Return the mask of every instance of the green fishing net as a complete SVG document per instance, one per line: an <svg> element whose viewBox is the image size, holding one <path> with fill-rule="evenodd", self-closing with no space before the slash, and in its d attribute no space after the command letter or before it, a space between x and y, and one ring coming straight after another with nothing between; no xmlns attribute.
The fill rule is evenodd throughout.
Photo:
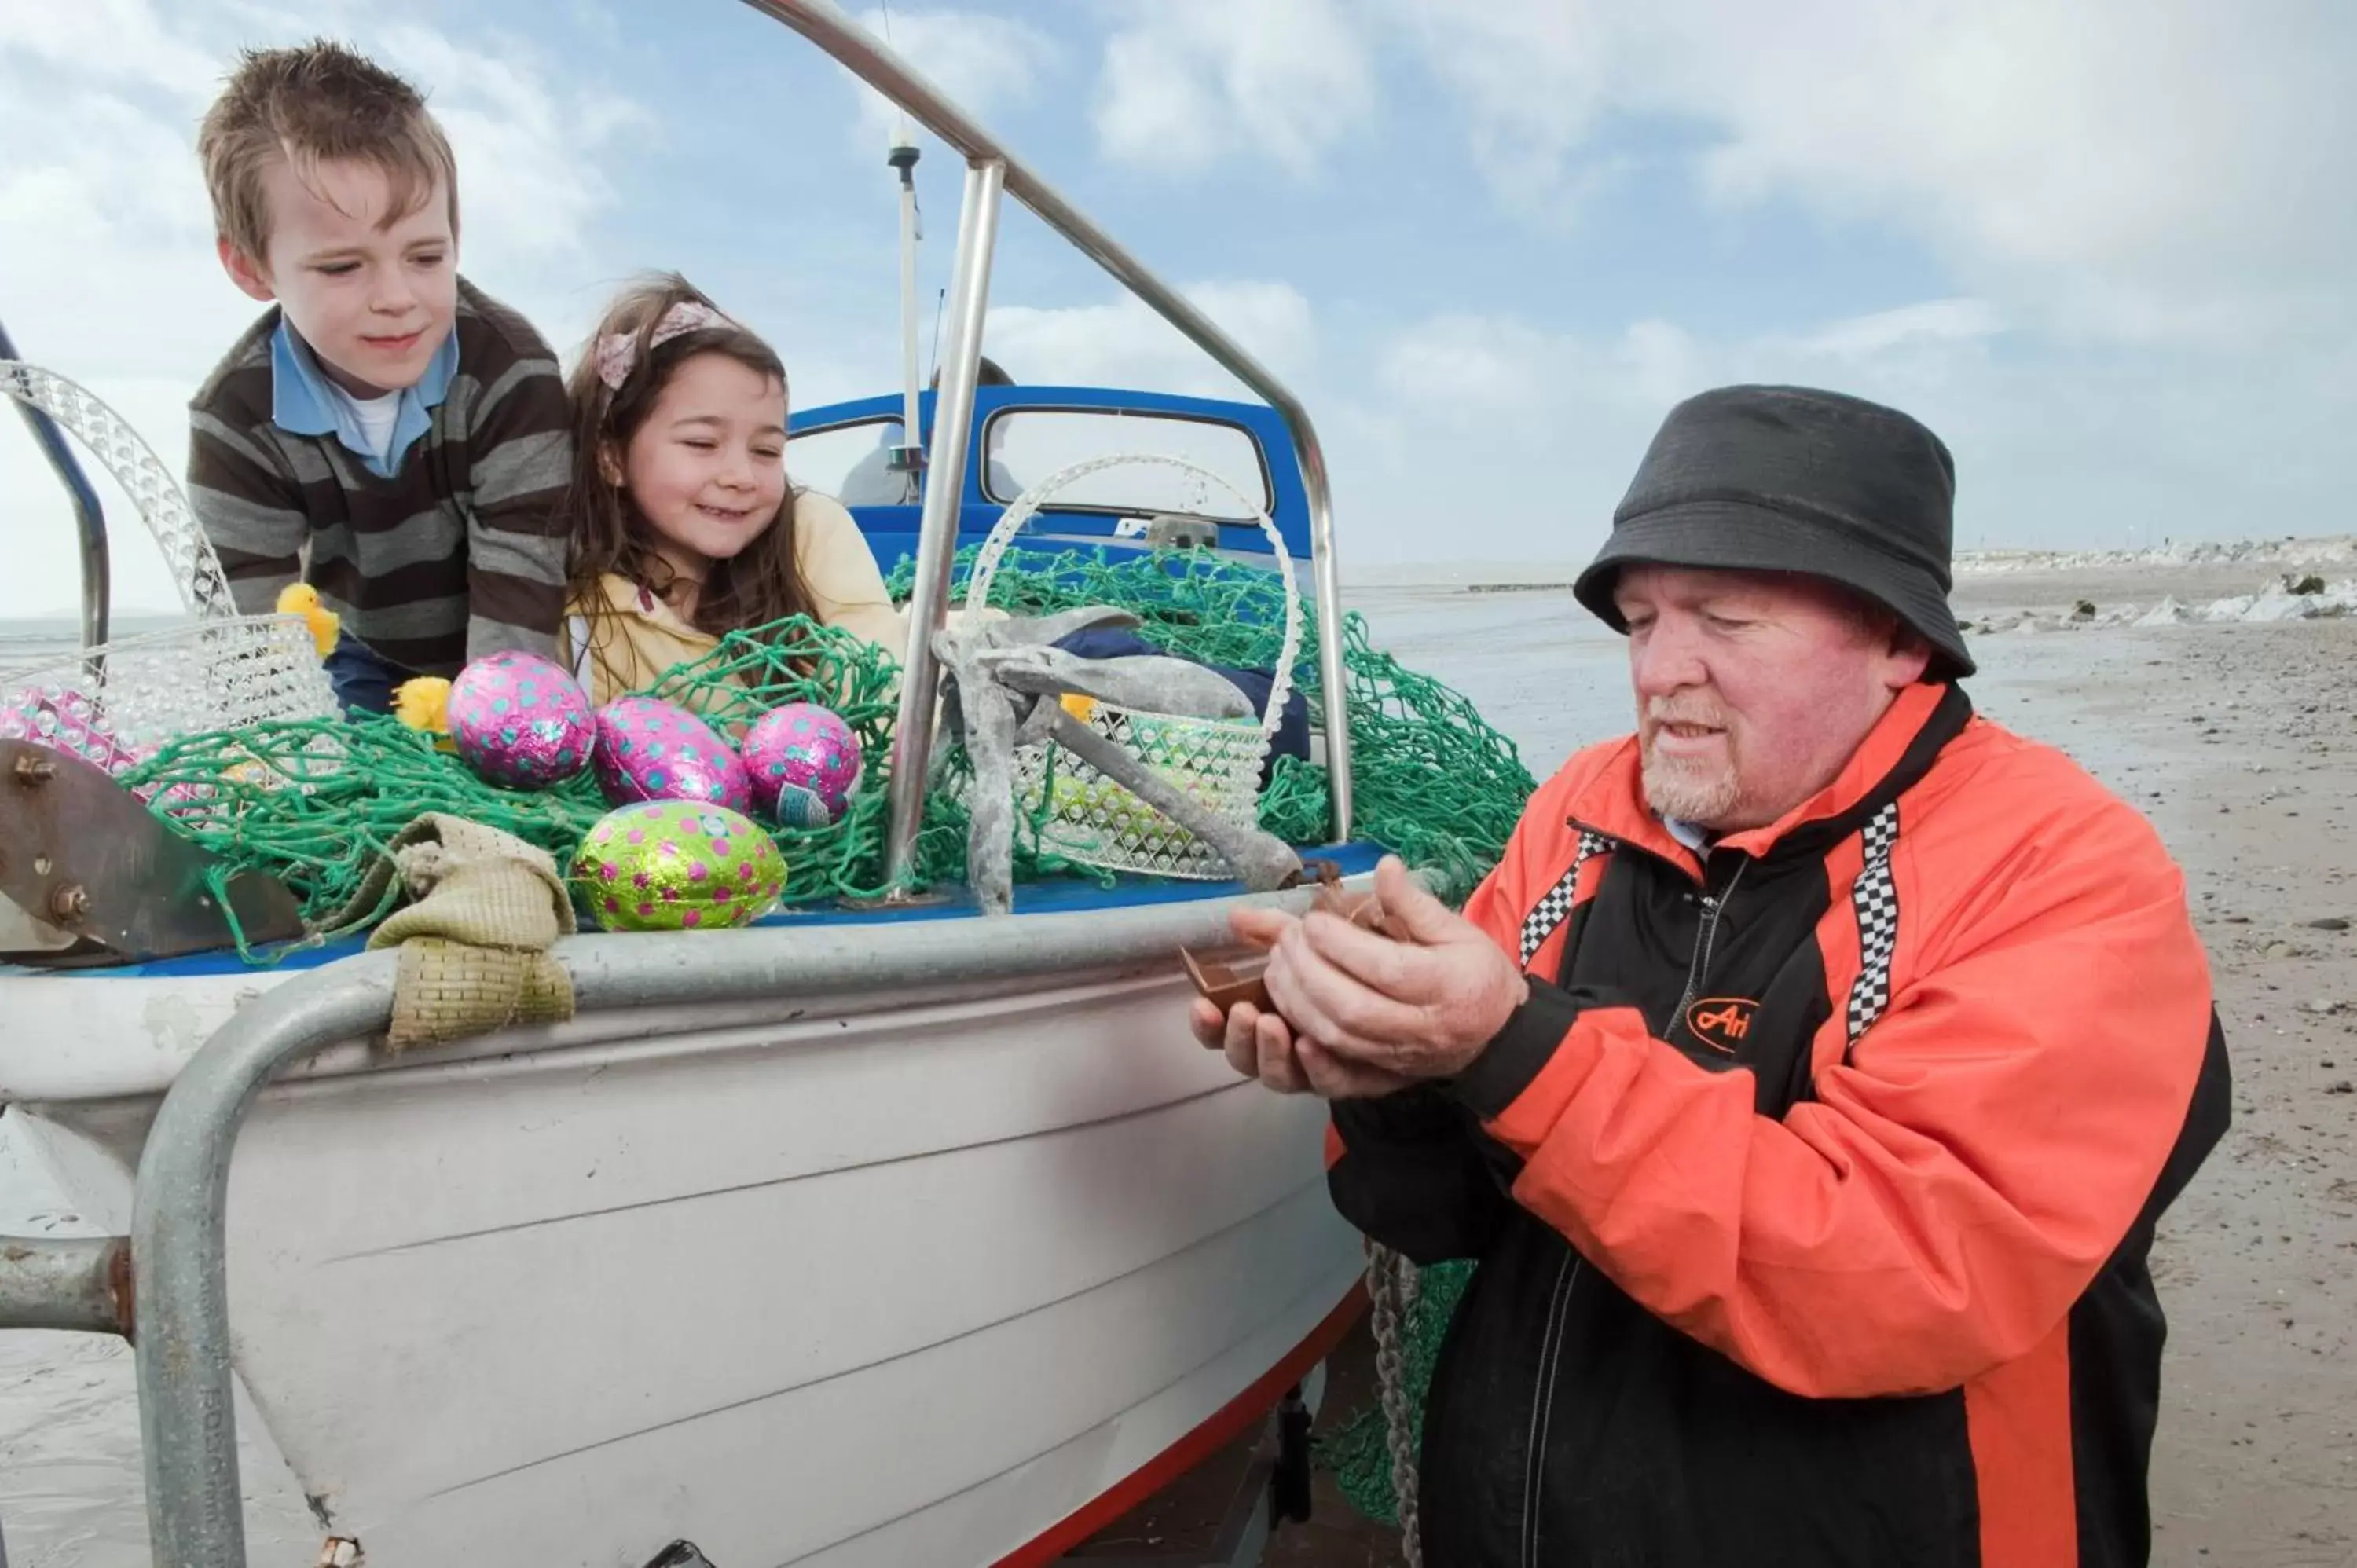
<svg viewBox="0 0 2357 1568"><path fill-rule="evenodd" d="M607 807L588 775L540 791L511 789L483 780L430 736L388 717L269 723L178 738L123 777L175 826L232 867L275 875L296 893L307 921L327 937L369 927L390 908L350 908L363 877L394 835L422 812L445 811L504 830L565 862ZM1375 648L1355 613L1342 626L1359 836L1385 844L1458 897L1493 865L1534 784L1510 739L1487 725L1465 697ZM823 829L771 829L788 863L787 903L877 897L890 889L883 866L888 734L897 711L897 670L888 656L849 634L798 618L727 637L701 660L669 670L651 690L658 696L692 703L730 740L762 712L789 702L817 702L840 713L861 737L866 771L843 818ZM1282 648L1283 591L1272 574L1189 551L1108 557L1104 553L1012 551L994 578L989 602L1020 614L1105 603L1136 613L1145 640L1204 663L1269 670ZM966 852L965 759L949 747L920 830L916 877L928 884L962 880ZM1276 760L1259 808L1263 827L1294 843L1313 844L1329 837L1328 786L1323 768L1287 757ZM1037 819L1017 824L1017 878L1110 874L1065 863L1039 848ZM1327 720L1312 616L1295 675L1321 726ZM956 564L960 589L973 562L968 550ZM892 585L905 598L906 564Z"/></svg>
<svg viewBox="0 0 2357 1568"><path fill-rule="evenodd" d="M1351 611L1342 627L1352 759L1355 836L1384 844L1427 875L1445 897L1462 897L1494 865L1534 785L1512 740L1487 724L1468 698L1373 646L1362 617ZM1139 617L1138 636L1167 651L1209 664L1254 670L1273 670L1283 650L1284 589L1274 574L1198 552L1140 553L1008 551L991 580L987 603L1017 614L1044 614L1091 604L1117 606ZM1329 837L1331 822L1326 769L1297 758L1279 757L1260 801L1261 826L1294 844L1312 844ZM1329 722L1317 652L1320 632L1314 608L1304 604L1305 628L1294 677L1319 729ZM955 560L952 598L962 598L976 552L968 547ZM913 567L905 559L888 584L898 599L909 593Z"/></svg>
<svg viewBox="0 0 2357 1568"><path fill-rule="evenodd" d="M152 793L151 807L231 868L263 871L284 881L299 898L305 919L323 939L366 929L388 914L401 889L390 886L373 907L351 908L364 877L401 829L424 812L446 812L502 830L549 852L564 868L589 829L610 809L588 772L541 790L507 788L483 779L428 735L387 715L279 722L182 736L122 777L125 786ZM651 690L668 699L695 698L714 727L733 741L760 713L790 702L822 702L850 722L872 764L881 758L896 708L896 667L888 656L850 634L796 617L757 631L730 634L700 660L669 670ZM888 888L882 874L885 802L879 781L857 791L842 819L822 829L771 828L788 865L787 902L878 896Z"/></svg>
<svg viewBox="0 0 2357 1568"><path fill-rule="evenodd" d="M1367 1517L1395 1527L1399 1524L1386 1419L1379 1401L1372 1400L1320 1433L1314 1444L1317 1462L1332 1472L1348 1502ZM1438 1354L1457 1306L1472 1276L1473 1263L1451 1261L1419 1271L1416 1297L1401 1332L1403 1380L1414 1441L1420 1445L1426 1398Z"/></svg>

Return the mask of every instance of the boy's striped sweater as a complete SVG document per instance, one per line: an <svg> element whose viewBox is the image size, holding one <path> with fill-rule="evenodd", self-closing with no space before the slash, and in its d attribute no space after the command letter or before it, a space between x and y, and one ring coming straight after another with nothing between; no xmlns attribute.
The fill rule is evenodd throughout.
<svg viewBox="0 0 2357 1568"><path fill-rule="evenodd" d="M558 510L571 471L570 417L559 365L546 343L524 318L460 280L456 320L457 368L425 434L404 450L391 478L380 477L333 435L299 434L275 424L272 342L282 315L274 306L241 338L192 400L189 489L193 509L219 554L241 611L267 614L282 588L299 578L310 581L350 633L392 661L419 673L452 676L471 658L511 648L550 654L563 609L566 541Z"/></svg>

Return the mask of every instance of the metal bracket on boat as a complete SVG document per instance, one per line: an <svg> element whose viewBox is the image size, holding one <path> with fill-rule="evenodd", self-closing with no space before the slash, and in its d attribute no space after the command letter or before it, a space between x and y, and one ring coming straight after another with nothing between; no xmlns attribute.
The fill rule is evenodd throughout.
<svg viewBox="0 0 2357 1568"><path fill-rule="evenodd" d="M256 872L230 873L216 855L177 835L102 769L81 758L30 742L0 739L0 893L36 921L75 939L70 945L0 953L0 960L46 968L140 961L234 946L231 915L249 943L293 940L304 934L296 901L284 884ZM210 873L223 871L228 908L214 894Z"/></svg>
<svg viewBox="0 0 2357 1568"><path fill-rule="evenodd" d="M0 1329L46 1328L111 1334L128 1339L134 1335L133 1273L128 1238L39 1238L0 1236Z"/></svg>

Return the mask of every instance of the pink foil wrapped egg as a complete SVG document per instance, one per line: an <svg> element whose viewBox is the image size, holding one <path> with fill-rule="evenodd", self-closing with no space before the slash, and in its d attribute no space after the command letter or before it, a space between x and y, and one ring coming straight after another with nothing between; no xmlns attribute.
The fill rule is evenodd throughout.
<svg viewBox="0 0 2357 1568"><path fill-rule="evenodd" d="M71 690L51 691L27 687L0 705L0 737L30 741L81 758L117 779L154 756L155 747L130 745L114 734L86 695ZM141 800L169 815L191 814L200 810L212 792L204 786L184 782L165 787L152 782L134 791Z"/></svg>
<svg viewBox="0 0 2357 1568"><path fill-rule="evenodd" d="M547 787L575 776L589 764L598 725L586 692L568 671L549 659L520 650L489 654L468 664L449 687L447 712L448 734L457 754L481 777L505 786L533 789Z"/></svg>
<svg viewBox="0 0 2357 1568"><path fill-rule="evenodd" d="M613 700L597 712L594 759L600 789L608 801L616 805L646 800L700 800L746 813L751 807L751 783L744 762L697 715L673 703L645 696L626 696Z"/></svg>
<svg viewBox="0 0 2357 1568"><path fill-rule="evenodd" d="M125 745L95 712L87 695L72 691L50 692L30 687L13 697L0 712L0 737L34 742L94 764L111 776L122 774L143 759L143 754Z"/></svg>
<svg viewBox="0 0 2357 1568"><path fill-rule="evenodd" d="M741 743L742 757L750 776L753 802L760 811L786 826L802 828L823 827L839 819L862 774L862 752L856 736L848 723L829 709L800 702L782 706L757 720Z"/></svg>

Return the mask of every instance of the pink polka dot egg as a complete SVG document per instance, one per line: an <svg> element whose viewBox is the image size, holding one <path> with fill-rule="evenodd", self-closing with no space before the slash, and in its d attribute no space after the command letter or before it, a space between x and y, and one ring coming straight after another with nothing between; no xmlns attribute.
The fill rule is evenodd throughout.
<svg viewBox="0 0 2357 1568"><path fill-rule="evenodd" d="M523 651L503 651L469 661L449 686L447 709L448 733L455 751L476 773L490 781L517 788L540 789L576 776L590 763L597 726L592 706L585 691L569 672L549 659Z"/></svg>
<svg viewBox="0 0 2357 1568"><path fill-rule="evenodd" d="M862 754L857 737L847 722L831 710L813 703L795 703L772 710L756 722L743 738L740 750L750 776L754 804L759 811L788 827L809 828L826 826L840 818L862 774Z"/></svg>
<svg viewBox="0 0 2357 1568"><path fill-rule="evenodd" d="M594 758L600 788L609 804L670 800L706 803L742 812L751 810L751 785L744 762L700 717L678 704L646 696L622 696L597 711Z"/></svg>
<svg viewBox="0 0 2357 1568"><path fill-rule="evenodd" d="M0 738L26 740L81 757L114 776L144 760L145 752L126 746L110 730L85 694L73 691L53 692L31 688L17 693L0 708Z"/></svg>
<svg viewBox="0 0 2357 1568"><path fill-rule="evenodd" d="M633 931L721 929L745 925L774 908L784 887L788 868L773 840L751 820L737 811L703 802L665 800L633 803L610 811L587 832L570 866L571 881L578 900L603 929Z"/></svg>

